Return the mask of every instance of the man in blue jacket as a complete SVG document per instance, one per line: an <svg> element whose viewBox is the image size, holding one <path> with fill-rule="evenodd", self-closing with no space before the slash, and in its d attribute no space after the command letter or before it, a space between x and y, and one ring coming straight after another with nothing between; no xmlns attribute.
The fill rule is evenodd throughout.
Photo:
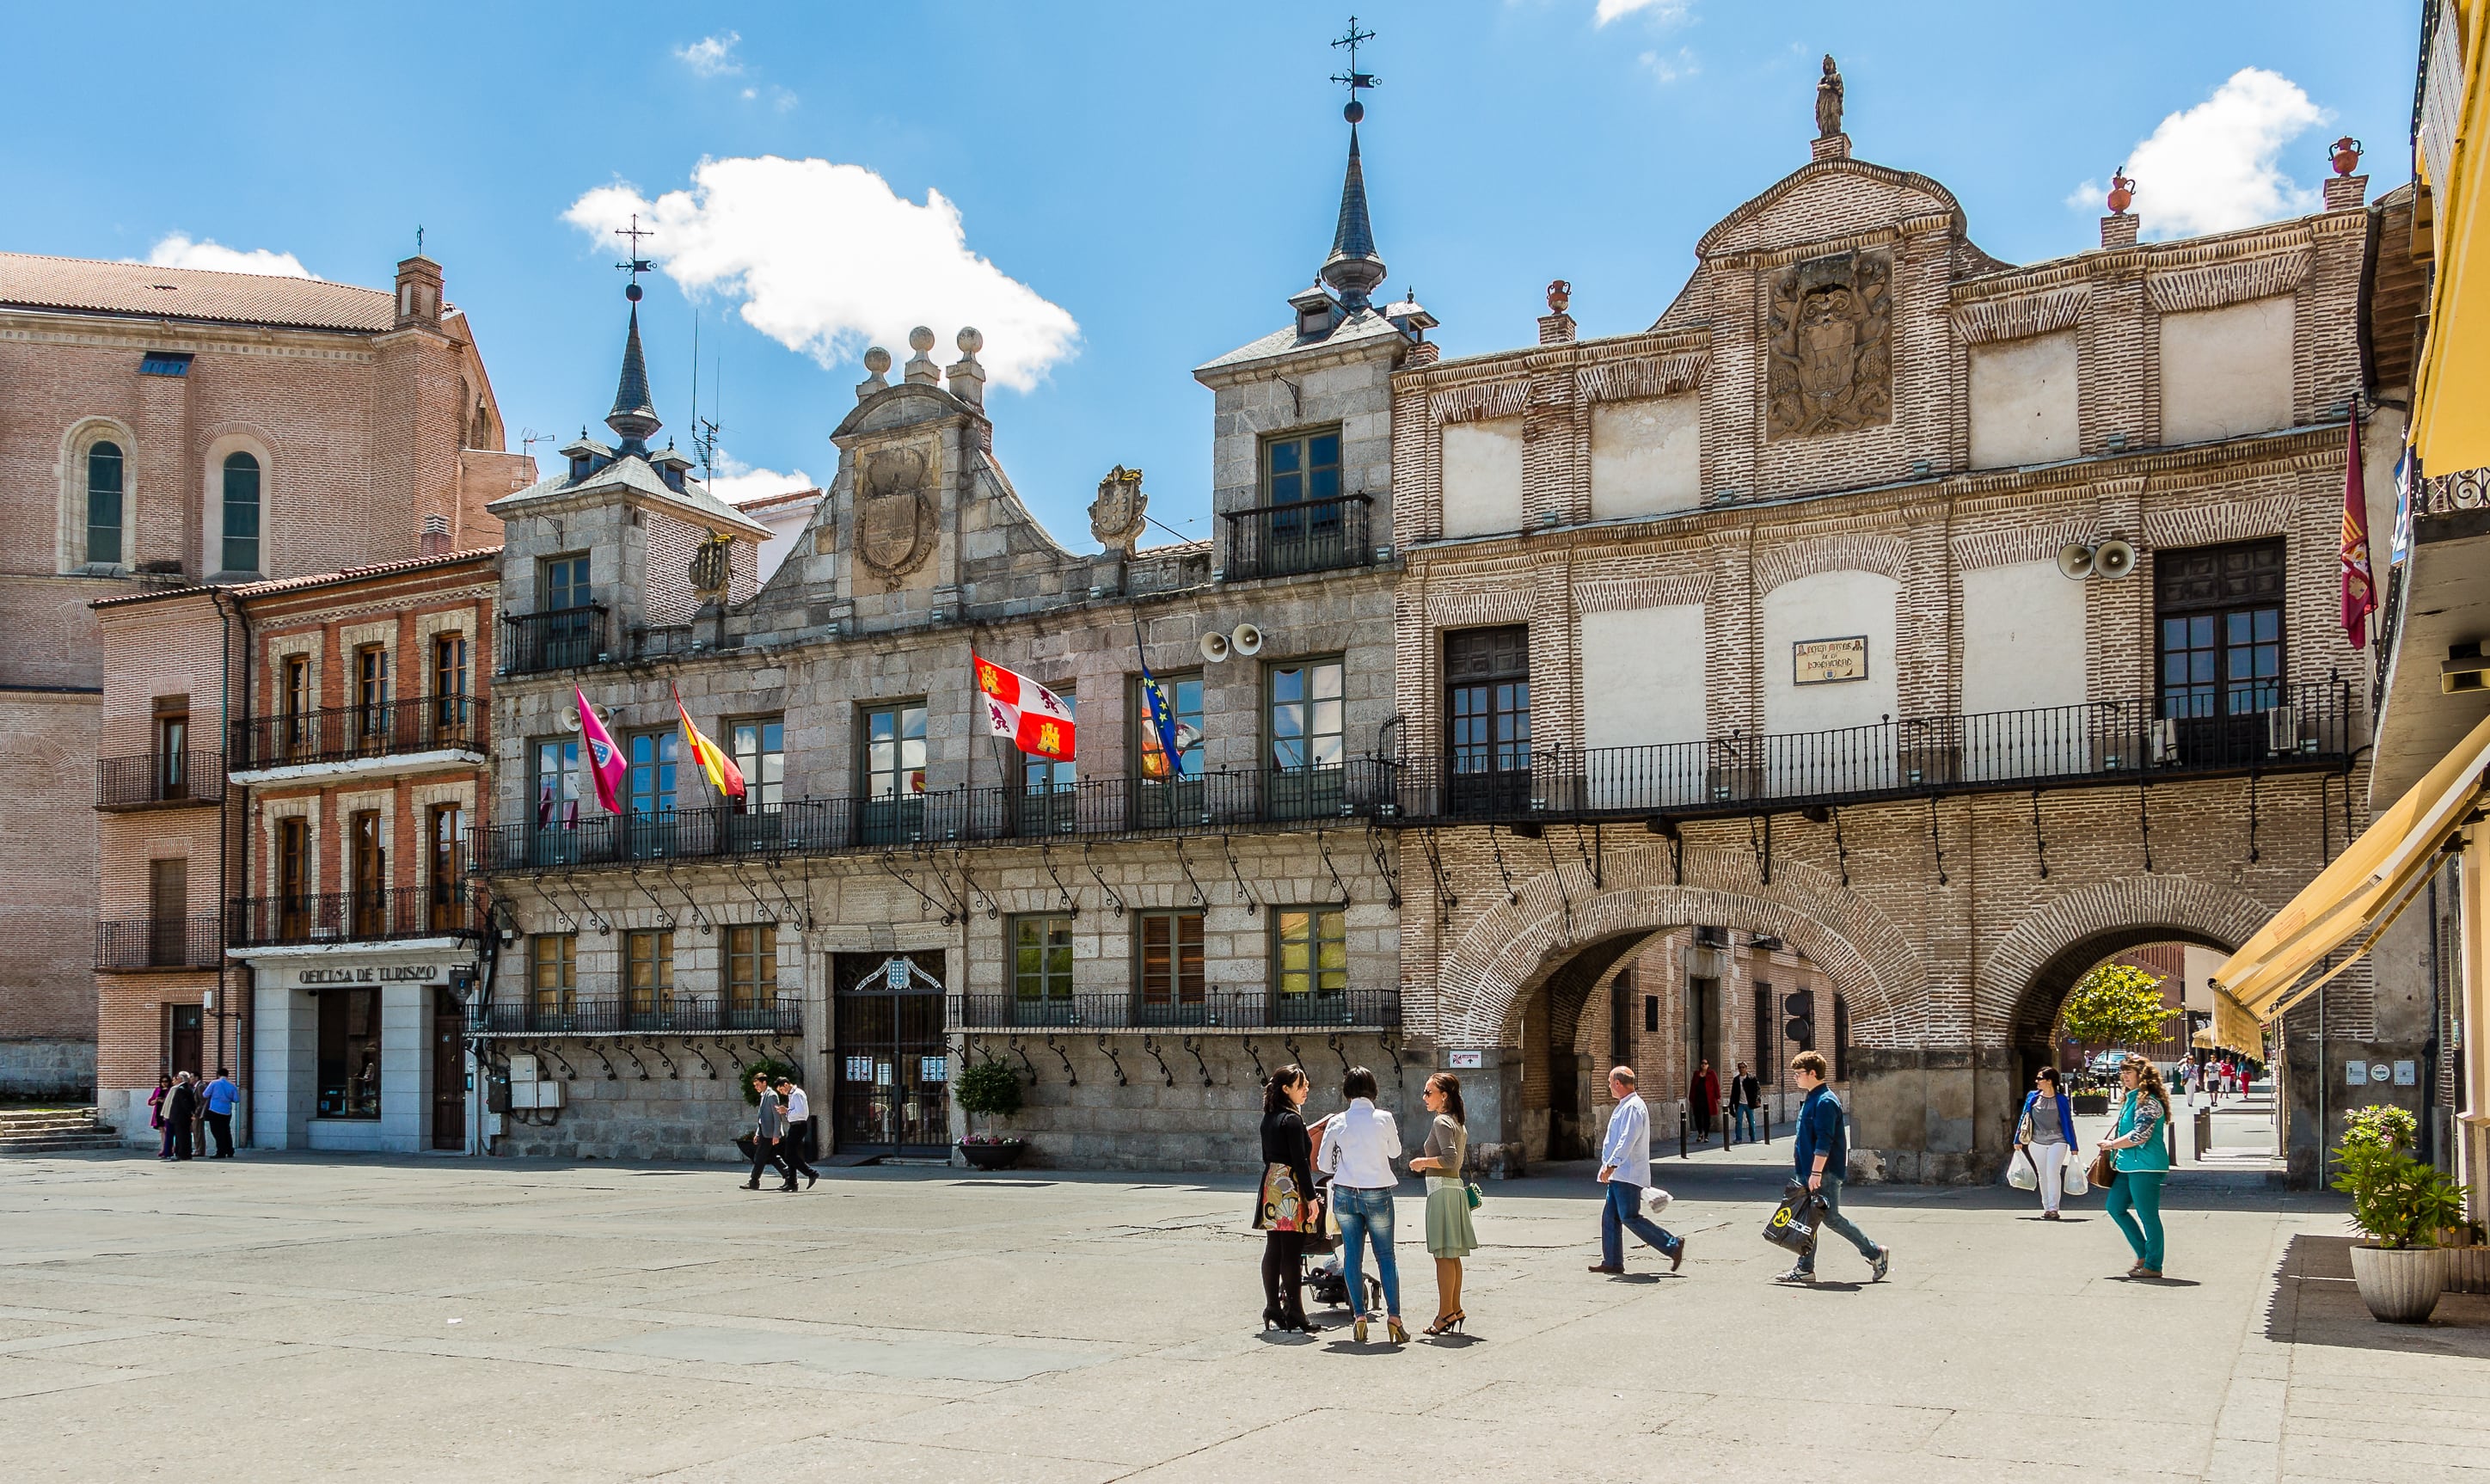
<svg viewBox="0 0 2490 1484"><path fill-rule="evenodd" d="M1841 1107L1826 1087L1828 1067L1822 1055L1807 1050L1793 1058L1790 1069L1806 1095L1797 1120L1795 1153L1796 1172L1824 1202L1818 1225L1819 1234L1827 1228L1848 1238L1870 1264L1872 1282L1887 1276L1891 1249L1874 1243L1840 1211L1839 1193L1846 1166L1846 1133ZM1799 1257L1793 1268L1774 1281L1806 1287L1815 1283L1813 1249Z"/></svg>

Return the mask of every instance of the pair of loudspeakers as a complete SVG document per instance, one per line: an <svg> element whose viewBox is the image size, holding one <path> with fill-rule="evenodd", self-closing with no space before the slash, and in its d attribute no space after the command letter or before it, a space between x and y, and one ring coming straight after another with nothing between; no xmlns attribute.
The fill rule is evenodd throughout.
<svg viewBox="0 0 2490 1484"><path fill-rule="evenodd" d="M1218 663L1232 655L1239 657L1251 657L1259 653L1265 642L1263 632L1255 625L1247 622L1227 634L1213 629L1203 634L1198 646L1205 662Z"/></svg>
<svg viewBox="0 0 2490 1484"><path fill-rule="evenodd" d="M2117 580L2132 574L2138 560L2134 547L2125 540L2114 538L2095 545L2073 542L2064 545L2056 560L2059 571L2070 580L2083 580L2091 577Z"/></svg>

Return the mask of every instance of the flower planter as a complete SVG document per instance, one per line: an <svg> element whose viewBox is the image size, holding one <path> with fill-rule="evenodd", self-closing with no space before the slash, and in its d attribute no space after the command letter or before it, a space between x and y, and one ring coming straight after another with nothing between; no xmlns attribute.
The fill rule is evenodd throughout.
<svg viewBox="0 0 2490 1484"><path fill-rule="evenodd" d="M1008 1169L1016 1165L1027 1148L1025 1141L1015 1139L997 1143L961 1143L956 1147L970 1167L980 1171L993 1171Z"/></svg>
<svg viewBox="0 0 2490 1484"><path fill-rule="evenodd" d="M2427 1321L2444 1290L2446 1266L2442 1248L2389 1249L2356 1241L2349 1250L2360 1294L2375 1319L2388 1323L2419 1324Z"/></svg>
<svg viewBox="0 0 2490 1484"><path fill-rule="evenodd" d="M2098 1116L2106 1114L2109 1110L2109 1099L2105 1094L2092 1093L2074 1093L2070 1099L2072 1113L2079 1116Z"/></svg>

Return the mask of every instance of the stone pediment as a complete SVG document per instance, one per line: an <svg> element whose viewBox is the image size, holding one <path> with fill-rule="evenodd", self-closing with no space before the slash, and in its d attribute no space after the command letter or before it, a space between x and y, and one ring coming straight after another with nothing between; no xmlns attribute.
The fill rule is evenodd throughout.
<svg viewBox="0 0 2490 1484"><path fill-rule="evenodd" d="M1967 227L1961 206L1949 189L1928 177L1845 158L1817 160L1786 176L1726 215L1696 243L1696 254L1701 260L1747 253L1771 253L1794 247L1874 233L1897 232L1905 224L1936 216L1951 218L1954 236L1965 236Z"/></svg>
<svg viewBox="0 0 2490 1484"><path fill-rule="evenodd" d="M833 443L843 448L878 433L902 429L935 422L963 419L986 422L982 411L940 387L905 382L878 393L851 411L829 436Z"/></svg>

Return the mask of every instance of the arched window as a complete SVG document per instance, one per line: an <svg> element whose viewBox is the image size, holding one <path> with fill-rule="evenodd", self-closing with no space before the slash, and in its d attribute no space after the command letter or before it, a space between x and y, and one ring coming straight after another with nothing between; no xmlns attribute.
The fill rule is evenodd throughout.
<svg viewBox="0 0 2490 1484"><path fill-rule="evenodd" d="M123 559L124 527L125 461L123 449L112 441L101 441L91 445L87 451L84 558L89 564L119 564Z"/></svg>
<svg viewBox="0 0 2490 1484"><path fill-rule="evenodd" d="M233 572L257 572L260 568L260 541L262 500L262 472L260 462L250 453L237 451L225 457L222 472L221 570Z"/></svg>

